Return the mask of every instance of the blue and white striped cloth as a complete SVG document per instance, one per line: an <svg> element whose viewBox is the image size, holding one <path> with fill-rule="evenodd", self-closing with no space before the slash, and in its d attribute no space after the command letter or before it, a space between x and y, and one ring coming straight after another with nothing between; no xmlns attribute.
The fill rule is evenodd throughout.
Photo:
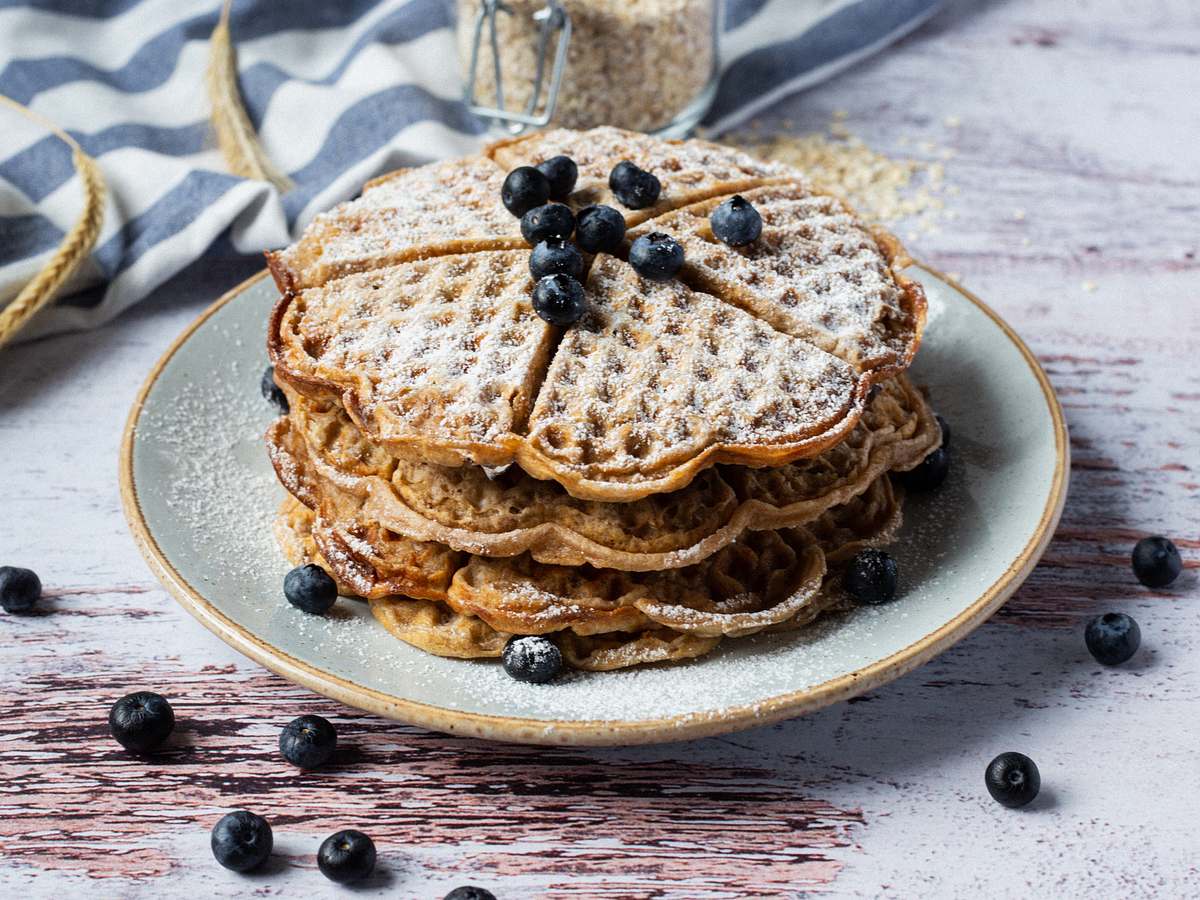
<svg viewBox="0 0 1200 900"><path fill-rule="evenodd" d="M296 185L288 193L228 174L211 138L205 82L209 37L217 22L219 0L0 0L0 91L64 127L97 160L110 189L104 228L93 252L59 301L39 315L22 338L99 324L159 289L216 292L261 267L260 250L287 244L315 213L356 194L364 180L388 169L471 152L486 139L485 127L463 107L455 51L452 0L235 0L230 21L244 102L268 156ZM721 83L706 125L715 132L730 127L787 93L814 83L902 35L933 13L941 0L727 0ZM80 211L79 188L68 147L14 113L0 107L0 307L45 264Z"/></svg>

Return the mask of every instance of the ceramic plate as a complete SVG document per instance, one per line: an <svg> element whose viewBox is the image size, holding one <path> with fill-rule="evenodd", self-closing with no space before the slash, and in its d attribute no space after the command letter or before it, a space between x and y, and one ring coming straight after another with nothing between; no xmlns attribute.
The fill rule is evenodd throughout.
<svg viewBox="0 0 1200 900"><path fill-rule="evenodd" d="M513 682L496 662L442 659L409 647L375 624L364 603L342 600L326 618L308 616L285 603L280 584L289 567L274 543L270 527L281 496L260 437L274 415L258 390L265 359L265 323L277 293L270 279L254 278L221 299L181 336L152 371L129 418L121 462L122 492L131 528L152 568L182 605L230 645L285 677L352 706L434 729L496 739L542 743L615 744L662 741L726 732L787 718L869 690L914 668L968 634L1004 602L1032 569L1053 532L1065 498L1068 448L1062 414L1042 369L1014 333L982 303L932 270L913 267L931 302L926 338L911 373L952 427L954 454L949 481L933 496L909 497L902 536L891 549L901 572L901 597L888 606L855 610L802 632L725 641L712 655L689 663L605 673L572 673L553 685L535 686Z"/></svg>

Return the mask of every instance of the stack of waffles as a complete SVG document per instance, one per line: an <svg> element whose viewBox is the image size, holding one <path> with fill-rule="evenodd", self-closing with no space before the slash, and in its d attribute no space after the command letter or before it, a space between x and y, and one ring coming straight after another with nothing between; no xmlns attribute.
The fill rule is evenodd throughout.
<svg viewBox="0 0 1200 900"><path fill-rule="evenodd" d="M701 141L672 142L604 127L587 132L547 131L493 145L481 156L393 173L368 184L361 197L316 218L296 244L268 258L282 295L269 322L269 354L290 409L266 434L271 460L290 496L280 511L278 538L294 564L317 563L333 576L344 594L365 598L381 625L408 643L444 657L497 657L513 635L546 635L576 669L601 670L701 656L727 638L799 628L847 602L840 576L855 552L890 541L899 523L901 498L888 473L914 468L941 442L940 430L925 401L904 375L920 341L926 308L921 289L900 272L909 262L893 238L863 224L843 202L814 188L801 173ZM666 232L685 248L685 266L671 281L646 281L618 253L587 258L585 317L566 330L551 326L533 310L528 245L500 197L506 171L559 155L572 157L580 172L569 206L609 203L626 214L629 240L649 231ZM764 220L761 238L736 249L714 239L710 211L736 192L752 202ZM662 193L649 209L625 210L609 193L608 173L626 159L660 178Z"/></svg>

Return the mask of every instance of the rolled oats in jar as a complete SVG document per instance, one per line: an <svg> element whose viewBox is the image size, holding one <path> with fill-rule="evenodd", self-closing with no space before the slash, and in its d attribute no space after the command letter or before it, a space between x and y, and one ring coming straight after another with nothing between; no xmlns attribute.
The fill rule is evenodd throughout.
<svg viewBox="0 0 1200 900"><path fill-rule="evenodd" d="M459 53L473 108L481 115L516 126L545 124L575 128L610 125L647 132L682 134L699 122L715 90L721 0L457 0ZM565 34L562 76L556 96L551 83L559 42ZM504 103L497 92L497 61Z"/></svg>

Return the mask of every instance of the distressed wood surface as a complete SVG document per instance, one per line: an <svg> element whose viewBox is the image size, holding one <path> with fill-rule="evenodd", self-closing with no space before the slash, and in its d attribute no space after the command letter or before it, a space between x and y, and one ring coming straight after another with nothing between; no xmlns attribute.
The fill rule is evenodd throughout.
<svg viewBox="0 0 1200 900"><path fill-rule="evenodd" d="M209 297L161 297L101 331L21 346L0 355L0 448L4 477L0 562L37 568L50 596L35 617L0 616L0 893L10 896L327 896L335 891L314 869L318 841L340 827L358 827L375 836L381 864L362 894L435 898L459 883L482 883L502 897L776 897L815 891L868 896L1196 896L1200 890L1193 798L1200 748L1200 474L1200 276L1200 15L1190 0L960 2L890 52L779 108L798 130L823 127L837 109L870 145L898 157L927 141L957 151L945 164L955 218L911 242L916 255L957 274L1017 327L1044 363L1067 410L1074 457L1071 492L1057 537L1028 583L990 623L929 665L870 695L782 725L689 744L607 751L519 748L451 738L363 715L288 684L232 652L185 614L154 582L123 525L115 476L120 428L141 378L175 334L239 272L215 272ZM124 754L106 734L107 706L135 688L156 688L171 697L181 725L168 751L146 762ZM270 816L278 850L268 871L246 878L222 871L209 856L208 829L223 812L241 806ZM329 770L297 775L276 754L278 727L307 711L335 721L344 745ZM1042 767L1043 794L1033 807L1012 813L988 800L981 779L986 761L1009 748L1029 753ZM1084 620L1106 610L1127 610L1141 622L1144 648L1131 666L1102 671L1082 646ZM1189 568L1174 588L1155 592L1136 585L1127 563L1132 542L1148 532L1173 536Z"/></svg>

